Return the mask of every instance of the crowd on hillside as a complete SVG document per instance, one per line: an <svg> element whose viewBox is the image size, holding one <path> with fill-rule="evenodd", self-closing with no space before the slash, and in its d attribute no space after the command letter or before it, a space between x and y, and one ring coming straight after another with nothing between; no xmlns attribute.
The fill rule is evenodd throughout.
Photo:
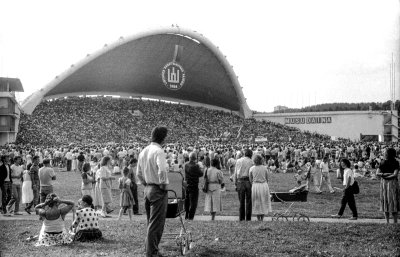
<svg viewBox="0 0 400 257"><path fill-rule="evenodd" d="M296 129L282 125L268 122L260 122L253 119L243 119L234 114L199 107L156 101L133 99L119 99L107 97L86 98L74 97L42 102L37 106L32 115L21 114L20 127L17 139L17 144L30 144L41 147L83 142L85 143L132 142L147 142L149 138L149 132L154 126L162 124L168 126L173 132L166 141L173 143L194 143L208 141L222 141L226 143L237 143L248 142L258 136L265 136L274 139L274 142L303 142L328 140L330 137L306 132L301 133ZM140 117L132 115L135 110L139 110L144 115Z"/></svg>

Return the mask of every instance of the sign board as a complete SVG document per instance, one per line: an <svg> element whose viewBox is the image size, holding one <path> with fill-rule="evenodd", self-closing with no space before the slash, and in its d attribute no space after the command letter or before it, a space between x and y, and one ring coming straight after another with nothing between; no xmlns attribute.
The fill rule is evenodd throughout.
<svg viewBox="0 0 400 257"><path fill-rule="evenodd" d="M258 136L255 138L255 142L257 143L268 142L268 141L267 137Z"/></svg>
<svg viewBox="0 0 400 257"><path fill-rule="evenodd" d="M142 117L143 115L143 113L139 110L134 110L132 113L133 116L138 117Z"/></svg>
<svg viewBox="0 0 400 257"><path fill-rule="evenodd" d="M285 118L285 124L317 124L332 123L332 117L287 117L289 118Z"/></svg>

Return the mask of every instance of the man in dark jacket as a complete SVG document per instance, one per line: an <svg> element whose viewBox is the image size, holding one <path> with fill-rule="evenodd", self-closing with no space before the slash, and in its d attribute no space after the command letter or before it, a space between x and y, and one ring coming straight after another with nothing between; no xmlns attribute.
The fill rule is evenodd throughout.
<svg viewBox="0 0 400 257"><path fill-rule="evenodd" d="M78 160L78 169L81 173L82 171L83 165L85 160L85 156L84 156L83 152L80 152L80 153L77 158Z"/></svg>
<svg viewBox="0 0 400 257"><path fill-rule="evenodd" d="M185 178L187 185L186 189L185 208L185 219L193 220L196 210L198 202L199 192L199 178L204 175L199 166L196 162L196 155L193 151L189 156L189 162L185 163L184 167L185 169Z"/></svg>
<svg viewBox="0 0 400 257"><path fill-rule="evenodd" d="M1 157L2 164L0 167L0 188L2 192L2 210L3 214L7 214L7 212L6 207L11 198L12 192L12 186L11 169L9 165L9 155L5 155Z"/></svg>

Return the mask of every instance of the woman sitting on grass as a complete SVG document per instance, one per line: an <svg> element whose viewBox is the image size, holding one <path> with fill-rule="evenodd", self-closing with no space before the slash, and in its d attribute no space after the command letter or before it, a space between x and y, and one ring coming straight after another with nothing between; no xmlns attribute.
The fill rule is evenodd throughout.
<svg viewBox="0 0 400 257"><path fill-rule="evenodd" d="M76 213L76 218L71 227L71 231L75 234L74 241L80 241L82 242L94 240L102 238L102 233L99 228L99 221L98 217L99 215L94 209L92 196L88 195L84 195L78 202L78 209Z"/></svg>
<svg viewBox="0 0 400 257"><path fill-rule="evenodd" d="M45 202L40 204L35 207L35 209L39 214L43 222L43 223L36 246L50 246L57 245L68 244L72 242L72 238L67 232L65 228L65 224L64 220L67 213L73 209L74 203L71 201L60 200L56 194L52 193L47 196ZM59 208L59 204L65 204L66 206Z"/></svg>

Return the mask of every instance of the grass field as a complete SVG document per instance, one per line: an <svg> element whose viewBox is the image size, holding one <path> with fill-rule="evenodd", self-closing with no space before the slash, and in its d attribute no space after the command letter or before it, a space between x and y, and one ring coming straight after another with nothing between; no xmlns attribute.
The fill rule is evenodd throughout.
<svg viewBox="0 0 400 257"><path fill-rule="evenodd" d="M188 256L322 256L400 256L400 226L377 224L316 223L292 222L238 222L222 221L208 222L193 221L185 223L194 236L195 248ZM105 240L93 243L76 243L67 246L47 248L35 248L33 242L25 241L27 237L38 234L42 223L38 221L0 221L0 256L144 256L145 219L129 222L125 219L119 226L115 220L102 219L100 224ZM341 196L339 192L332 194L325 192L321 195L310 193L307 202L298 202L295 209L313 217L326 217L337 212ZM383 216L379 211L379 181L374 181L364 179L360 180L361 193L356 198L360 218L377 218ZM56 193L65 199L76 201L80 198L80 174L72 172L57 172L57 180L54 185ZM227 191L223 197L223 203L224 211L218 215L238 215L238 198L233 186L226 176ZM270 174L270 188L274 191L287 191L296 185L292 174ZM179 256L179 247L172 241L163 241L161 245L162 253L168 256ZM168 219L165 232L178 232L180 224L177 219ZM204 195L201 191L197 215L207 215L203 212L204 206ZM119 194L117 190L113 190L113 209L118 210ZM282 210L288 206L280 203L272 203L273 211ZM138 189L141 203L140 209L143 213L143 186ZM340 186L339 181L331 174L334 186ZM350 216L348 209L344 214Z"/></svg>
<svg viewBox="0 0 400 257"><path fill-rule="evenodd" d="M256 256L318 256L322 257L335 256L400 256L400 226L390 226L379 224L350 224L328 223L280 222L231 222L227 221L207 222L194 222L186 223L188 228L192 233L195 246L189 256L215 256L230 257L241 256L245 257ZM105 239L92 243L75 243L71 245L47 248L43 247L34 247L34 242L28 242L24 240L29 236L37 234L41 225L39 221L0 221L1 232L0 237L0 245L4 256L140 256L144 256L145 221L134 221L130 223L123 221L120 226L114 221L102 219L101 228ZM161 252L166 256L179 256L179 249L173 240L167 241L163 240L160 246ZM179 224L177 219L167 219L165 232L178 232Z"/></svg>
<svg viewBox="0 0 400 257"><path fill-rule="evenodd" d="M293 207L296 210L304 213L311 217L328 217L332 214L336 214L340 206L340 201L342 193L338 192L331 194L325 189L324 193L319 195L312 193L308 193L308 202L296 202ZM379 210L379 181L366 179L358 179L360 186L360 193L356 197L356 202L360 218L383 218L383 214ZM71 172L57 172L57 179L54 186L55 192L63 198L72 200L76 202L81 196L80 185L81 187L81 179L79 173ZM223 212L216 215L232 215L237 216L239 207L238 195L233 184L226 175L224 179L227 187L227 192L223 194ZM274 174L270 174L269 181L270 190L277 192L286 192L296 186L292 173L278 173ZM110 206L117 211L119 207L119 192L116 181L113 181L113 204ZM204 214L204 193L200 192L198 209L196 214L200 215ZM140 184L138 190L140 205L140 212L144 212L143 195L143 188ZM287 204L276 203L272 203L273 211L279 211L287 208ZM342 187L341 182L335 178L335 174L330 173L333 186ZM351 216L350 210L346 208L345 215ZM200 186L204 183L201 180Z"/></svg>

